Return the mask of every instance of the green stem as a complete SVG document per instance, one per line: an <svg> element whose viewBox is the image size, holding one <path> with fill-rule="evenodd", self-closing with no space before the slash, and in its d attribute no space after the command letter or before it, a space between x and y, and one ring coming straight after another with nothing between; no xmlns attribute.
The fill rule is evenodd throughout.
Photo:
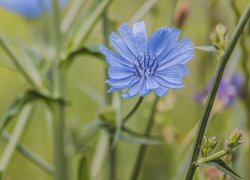
<svg viewBox="0 0 250 180"><path fill-rule="evenodd" d="M24 133L25 131L26 126L32 111L33 107L31 104L27 104L23 109L21 114L13 131L13 133L7 146L2 156L0 163L0 174L7 170L8 167L12 158L13 158L14 153L19 141Z"/></svg>
<svg viewBox="0 0 250 180"><path fill-rule="evenodd" d="M224 156L229 153L229 151L222 149L224 150L221 150L209 156L201 158L198 160L198 163L205 163L219 158Z"/></svg>
<svg viewBox="0 0 250 180"><path fill-rule="evenodd" d="M143 161L146 151L147 145L141 145L139 149L138 155L136 159L132 174L130 179L133 180L137 180L139 175L140 171ZM160 98L156 97L153 103L150 114L148 118L148 120L147 125L145 130L144 135L147 136L149 135L152 129L154 124L154 120L156 112L156 107L159 99Z"/></svg>
<svg viewBox="0 0 250 180"><path fill-rule="evenodd" d="M54 114L53 121L53 141L54 151L54 155L55 171L56 169L55 175L55 179L58 180L68 180L69 178L68 166L67 162L67 158L65 153L64 136L64 126L65 122L64 113L64 105L58 104L59 103L54 103L51 107L51 108L53 111L53 116Z"/></svg>
<svg viewBox="0 0 250 180"><path fill-rule="evenodd" d="M130 118L137 110L142 102L144 98L142 97L140 97L135 105L131 110L132 111L128 111L130 112L122 119L122 126L126 125L125 124Z"/></svg>
<svg viewBox="0 0 250 180"><path fill-rule="evenodd" d="M109 139L108 152L109 156L108 160L109 158L109 180L115 180L116 178L115 179L116 175L115 176L116 172L116 150L113 146L113 133L111 133Z"/></svg>
<svg viewBox="0 0 250 180"><path fill-rule="evenodd" d="M103 19L102 17L103 27L103 34L104 44L106 47L110 47L109 42L110 26L110 21L108 17L108 13L106 9L103 13ZM105 85L106 101L106 104L110 105L112 101L112 94L110 93L106 93L107 92L109 88L108 84ZM105 79L108 79L109 77L107 71L108 73L108 66L106 63L105 66L106 64L105 69Z"/></svg>
<svg viewBox="0 0 250 180"><path fill-rule="evenodd" d="M109 137L108 148L108 161L109 169L108 167L109 173L108 172L109 180L115 180L116 168L116 149L117 148L113 147L114 133L112 132L108 132ZM110 21L108 17L108 9L106 9L103 13L103 19L102 17L103 27L103 31L104 45L107 47L109 47L109 43L110 25ZM105 88L106 98L106 103L107 105L111 105L112 101L112 94L108 93L106 93L108 91L109 87L106 83ZM108 79L109 77L107 71L108 73L108 65L105 65L105 79Z"/></svg>
<svg viewBox="0 0 250 180"><path fill-rule="evenodd" d="M21 144L17 144L16 149L19 153L23 155L25 158L29 160L33 163L38 167L39 167L46 172L51 175L54 175L54 168L44 160L40 157L25 146L26 145ZM3 139L7 142L9 142L11 138L11 135L6 131L4 131L1 135Z"/></svg>
<svg viewBox="0 0 250 180"><path fill-rule="evenodd" d="M212 89L210 92L200 120L198 131L195 141L191 161L190 160L188 171L186 176L186 180L192 180L196 169L196 164L195 164L198 158L202 141L207 125L213 105L214 101L220 82L222 78L223 73L228 61L231 54L243 30L247 22L250 15L250 3L242 16L240 20L232 37L232 39L228 47L225 52L225 53L220 60L220 63L215 76L215 80L213 84Z"/></svg>
<svg viewBox="0 0 250 180"><path fill-rule="evenodd" d="M69 168L66 154L65 153L65 142L64 138L65 118L65 107L64 102L52 102L50 105L53 115L54 119L53 120L53 140L54 152L55 176L56 180L69 180ZM64 99L64 68L60 69L60 61L61 47L62 39L60 27L61 24L60 11L58 0L53 0L53 36L55 52L54 60L52 65L53 81L53 95L62 99Z"/></svg>

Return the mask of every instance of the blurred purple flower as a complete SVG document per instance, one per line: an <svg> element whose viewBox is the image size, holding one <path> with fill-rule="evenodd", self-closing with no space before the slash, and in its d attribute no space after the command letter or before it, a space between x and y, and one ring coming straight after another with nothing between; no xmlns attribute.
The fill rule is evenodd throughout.
<svg viewBox="0 0 250 180"><path fill-rule="evenodd" d="M47 12L51 11L52 5L52 1L50 0L0 0L0 7L4 7L3 8L18 14L29 18L33 18L37 17L46 12ZM65 6L67 4L68 0L59 0L59 3L61 7Z"/></svg>
<svg viewBox="0 0 250 180"><path fill-rule="evenodd" d="M236 97L244 98L243 85L243 78L240 74L236 73L231 77L232 78L228 80L224 78L222 78L222 79L217 92L217 98L216 103L220 105L219 107L222 108L226 107L231 106L235 103ZM209 83L203 91L195 94L194 98L196 101L204 104L209 93L212 87L212 81L209 82Z"/></svg>

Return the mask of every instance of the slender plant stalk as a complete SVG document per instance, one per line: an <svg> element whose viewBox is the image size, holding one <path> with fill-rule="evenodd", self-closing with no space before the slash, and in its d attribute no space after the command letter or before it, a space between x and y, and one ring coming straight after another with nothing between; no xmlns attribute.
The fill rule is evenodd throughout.
<svg viewBox="0 0 250 180"><path fill-rule="evenodd" d="M54 168L43 159L33 152L27 147L24 145L19 143L16 147L16 150L27 159L31 161L33 163L38 167L45 171L46 172L51 175L54 175ZM2 138L7 142L9 142L11 138L11 135L6 131L4 131L1 135Z"/></svg>
<svg viewBox="0 0 250 180"><path fill-rule="evenodd" d="M109 158L108 156L109 162L108 161L109 165L109 180L116 180L116 149L117 148L113 147L113 140L114 136L113 133L110 133L109 139L108 150Z"/></svg>
<svg viewBox="0 0 250 180"><path fill-rule="evenodd" d="M113 132L108 132L107 134L109 135L108 148L108 163L109 167L108 168L108 172L109 180L115 180L116 174L116 148L111 144L113 144L114 134ZM108 9L106 9L103 13L103 19L102 17L103 27L103 32L104 44L108 47L109 47L109 43L110 25L110 21L108 17ZM112 101L112 94L104 92L106 93L106 103L109 107L111 105ZM105 78L108 79L108 65L105 65ZM105 91L106 91L110 88L109 87L106 83L105 87Z"/></svg>
<svg viewBox="0 0 250 180"><path fill-rule="evenodd" d="M133 180L137 180L139 176L141 168L146 151L147 145L141 145L139 149L138 155L136 159L132 174L130 179ZM152 129L154 124L154 120L156 112L156 108L159 98L160 97L156 97L153 103L150 114L148 118L148 120L147 125L145 130L144 135L147 136L149 135Z"/></svg>
<svg viewBox="0 0 250 180"><path fill-rule="evenodd" d="M122 126L126 125L125 124L130 118L137 110L141 104L143 100L143 97L140 97L135 105L131 110L132 111L128 111L130 112L122 119Z"/></svg>
<svg viewBox="0 0 250 180"><path fill-rule="evenodd" d="M213 105L216 94L221 80L223 75L224 70L226 66L232 52L250 16L250 2L246 10L242 16L236 28L228 47L225 52L225 53L220 60L220 63L215 76L215 80L212 87L212 91L210 91L207 101L202 114L201 117L197 135L195 140L192 157L190 162L189 165L188 171L186 176L186 180L192 180L196 169L196 164L195 164L198 158L202 141L207 125Z"/></svg>
<svg viewBox="0 0 250 180"><path fill-rule="evenodd" d="M57 101L59 102L52 102L50 105L53 115L54 119L53 120L53 138L54 154L55 176L56 180L69 180L69 168L67 158L65 152L64 127L65 128L65 106L63 102ZM64 80L64 71L59 68L60 61L61 47L62 39L61 32L60 28L61 24L60 12L58 0L53 0L53 38L54 42L55 54L53 63L52 67L53 89L53 96L58 97L64 100L64 84L63 86Z"/></svg>
<svg viewBox="0 0 250 180"><path fill-rule="evenodd" d="M24 133L25 130L30 116L32 112L33 108L32 104L28 104L26 105L25 105L22 111L15 127L13 131L13 133L7 146L1 158L0 165L0 174L1 174L5 171L6 171L14 154L16 148L19 142L19 141Z"/></svg>
<svg viewBox="0 0 250 180"><path fill-rule="evenodd" d="M106 9L103 14L102 23L103 21L103 36L104 44L106 47L110 47L109 42L110 26L110 21L108 17L108 13ZM112 94L110 93L106 93L107 92L109 88L108 84L105 85L106 102L107 105L110 105L112 101ZM108 76L108 66L109 65L105 64L105 79L106 79L110 78Z"/></svg>

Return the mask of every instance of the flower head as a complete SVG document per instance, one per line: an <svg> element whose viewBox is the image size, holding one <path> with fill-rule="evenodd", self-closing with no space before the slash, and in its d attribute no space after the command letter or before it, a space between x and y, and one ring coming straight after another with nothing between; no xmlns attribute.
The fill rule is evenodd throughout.
<svg viewBox="0 0 250 180"><path fill-rule="evenodd" d="M228 80L223 77L219 86L217 94L217 99L215 103L216 106L218 111L226 107L231 106L234 104L237 96L239 97L243 97L244 94L242 90L243 86L243 79L241 75L236 73L234 74L233 74L232 78ZM195 94L195 97L194 97L197 102L204 103L207 97L212 85L212 81L210 81L206 88L201 92Z"/></svg>
<svg viewBox="0 0 250 180"><path fill-rule="evenodd" d="M2 7L8 10L16 13L23 16L31 18L34 18L41 15L42 13L47 12L51 10L51 0L0 0L0 7ZM60 6L64 6L67 2L67 0L59 0Z"/></svg>
<svg viewBox="0 0 250 180"><path fill-rule="evenodd" d="M194 55L193 44L187 37L179 41L180 31L175 28L169 28L163 27L158 30L148 39L144 22L139 22L134 24L131 29L128 24L124 24L119 27L120 36L116 33L113 32L110 36L110 40L112 45L118 54L115 53L100 44L100 50L106 57L106 59L110 66L109 69L109 77L111 78L106 81L111 87L108 92L111 92L124 89L130 89L121 95L125 98L130 98L138 94L141 96L147 96L152 90L159 96L164 96L168 91L168 89L174 88L182 88L184 85L182 81L182 77L188 75L189 72L185 65Z"/></svg>

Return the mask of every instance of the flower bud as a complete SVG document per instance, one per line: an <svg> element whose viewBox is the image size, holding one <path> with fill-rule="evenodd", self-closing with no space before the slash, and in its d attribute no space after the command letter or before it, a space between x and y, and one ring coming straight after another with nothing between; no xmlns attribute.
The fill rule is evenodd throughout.
<svg viewBox="0 0 250 180"><path fill-rule="evenodd" d="M214 137L207 138L207 137L204 138L204 142L201 148L201 154L203 157L207 157L216 147L218 143L216 140L216 139L215 135Z"/></svg>
<svg viewBox="0 0 250 180"><path fill-rule="evenodd" d="M230 135L225 142L224 147L225 150L228 151L233 151L238 145L242 143L242 131L238 129L235 129Z"/></svg>
<svg viewBox="0 0 250 180"><path fill-rule="evenodd" d="M217 24L213 31L212 31L210 35L210 39L212 43L215 47L217 50L217 54L220 58L224 53L225 49L228 43L227 33L227 29L226 28L223 24L219 23L220 24Z"/></svg>

